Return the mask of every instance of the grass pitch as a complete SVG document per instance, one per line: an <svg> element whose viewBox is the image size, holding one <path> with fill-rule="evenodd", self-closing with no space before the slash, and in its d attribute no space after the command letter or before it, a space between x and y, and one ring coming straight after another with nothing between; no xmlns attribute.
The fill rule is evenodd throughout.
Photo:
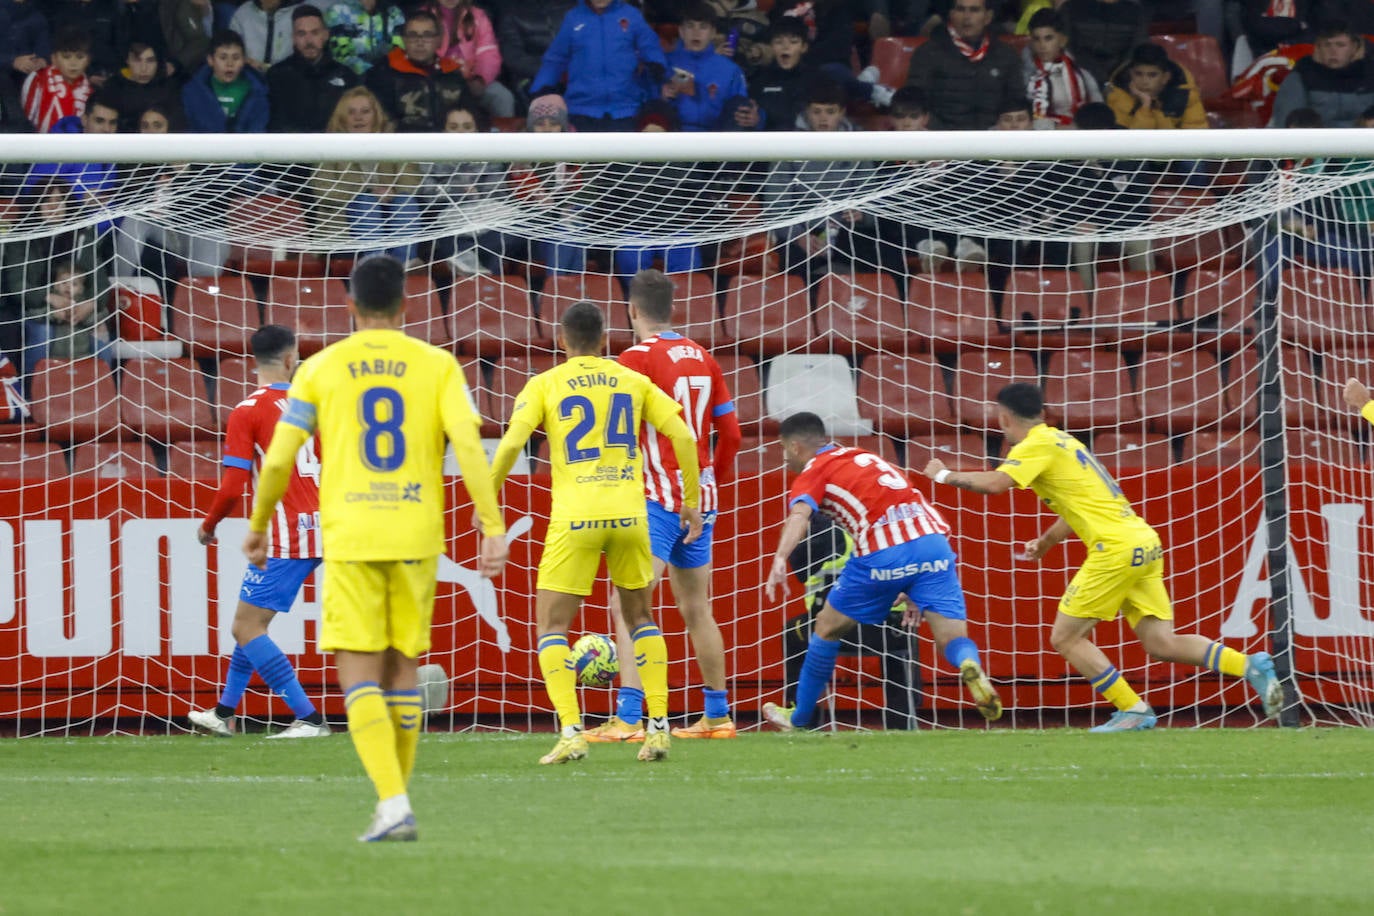
<svg viewBox="0 0 1374 916"><path fill-rule="evenodd" d="M390 914L394 913L873 914L1312 914L1374 913L1374 732L1356 730L1262 731L1176 730L1099 737L1076 730L783 735L751 734L734 741L675 742L670 762L648 765L634 761L635 746L594 745L586 761L548 769L535 764L554 736L424 736L411 792L422 835L417 844L358 844L375 800L346 737L269 744L260 738L95 738L4 741L0 748L0 914Z"/></svg>

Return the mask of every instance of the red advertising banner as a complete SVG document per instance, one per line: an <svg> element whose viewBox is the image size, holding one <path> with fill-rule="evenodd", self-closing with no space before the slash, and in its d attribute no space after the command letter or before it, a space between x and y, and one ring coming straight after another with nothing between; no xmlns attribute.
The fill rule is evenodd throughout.
<svg viewBox="0 0 1374 916"><path fill-rule="evenodd" d="M195 528L214 491L207 481L66 479L25 484L0 492L0 718L51 719L114 716L178 717L194 705L212 704L232 646L228 631L244 562L238 551L244 520L226 521L217 546L199 546ZM1096 699L1047 644L1057 600L1084 549L1071 543L1039 565L1014 560L1022 545L1052 520L1028 492L988 499L941 486L934 493L953 525L973 634L1009 706L1023 708L1091 705ZM1259 475L1253 470L1178 467L1123 478L1123 488L1165 540L1177 626L1249 651L1268 646L1268 585ZM509 483L502 496L514 537L511 566L495 584L483 583L472 570L476 544L460 483L453 485L449 561L441 564L434 646L426 661L438 662L452 675L452 703L462 715L542 715L547 707L533 649L533 585L548 502L545 480ZM1373 701L1374 620L1367 595L1374 561L1366 504L1338 495L1364 492L1363 471L1297 463L1288 490L1295 664L1304 697L1337 704ZM744 507L721 515L715 534L714 607L725 634L735 705L745 708L779 696L783 679L782 631L785 620L801 611L798 585L786 599L769 603L761 588L784 514L784 475L778 472L723 487L722 505ZM1148 662L1120 622L1099 627L1098 641L1136 684L1162 706L1214 706L1248 702L1245 685L1181 666ZM326 660L313 649L318 606L312 585L297 610L273 623L273 635L297 663L307 689L319 696L330 679ZM929 692L938 706L963 702L950 673L923 637L920 649ZM675 689L699 684L678 619L665 610ZM603 589L587 601L579 632L608 631ZM674 689L675 711L697 707L697 697ZM249 713L265 712L268 697L250 697ZM588 699L593 711L609 702L604 690ZM342 706L331 688L326 709Z"/></svg>

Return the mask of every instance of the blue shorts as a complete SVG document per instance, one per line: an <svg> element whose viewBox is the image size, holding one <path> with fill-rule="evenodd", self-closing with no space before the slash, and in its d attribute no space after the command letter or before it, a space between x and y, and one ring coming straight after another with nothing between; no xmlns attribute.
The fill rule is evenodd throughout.
<svg viewBox="0 0 1374 916"><path fill-rule="evenodd" d="M696 541L690 544L681 543L687 532L682 526L680 516L654 501L648 501L647 506L652 555L670 565L682 569L692 569L708 565L711 561L712 530L715 518L715 513L708 513L703 516L702 532Z"/></svg>
<svg viewBox="0 0 1374 916"><path fill-rule="evenodd" d="M323 561L319 558L302 559L268 558L265 571L249 563L245 572L239 597L244 603L280 613L289 612L303 583Z"/></svg>
<svg viewBox="0 0 1374 916"><path fill-rule="evenodd" d="M862 556L852 556L843 568L837 583L828 596L828 603L846 616L860 623L869 624L882 622L887 619L899 594L905 593L916 608L951 619L964 620L967 616L964 596L956 570L956 557L945 535L933 534Z"/></svg>

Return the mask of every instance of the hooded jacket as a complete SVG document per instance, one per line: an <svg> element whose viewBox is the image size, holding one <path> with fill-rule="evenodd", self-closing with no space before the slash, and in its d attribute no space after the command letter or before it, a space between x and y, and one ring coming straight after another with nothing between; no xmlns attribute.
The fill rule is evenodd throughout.
<svg viewBox="0 0 1374 916"><path fill-rule="evenodd" d="M566 82L565 98L571 114L597 118L607 117L616 119L633 117L648 96L643 76L651 83L660 84L667 65L657 34L649 27L642 14L623 0L614 0L599 14L583 1L568 12L532 83L532 96L555 91L555 87Z"/></svg>
<svg viewBox="0 0 1374 916"><path fill-rule="evenodd" d="M241 75L249 82L249 90L232 122L226 115L217 98L211 85L211 71L208 65L201 67L182 89L182 104L189 131L204 133L266 133L270 115L267 86L252 68L245 66Z"/></svg>

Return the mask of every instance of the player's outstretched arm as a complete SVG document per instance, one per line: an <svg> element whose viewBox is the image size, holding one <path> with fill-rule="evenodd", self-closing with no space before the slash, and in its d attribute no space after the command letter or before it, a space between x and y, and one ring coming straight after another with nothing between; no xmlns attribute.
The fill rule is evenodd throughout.
<svg viewBox="0 0 1374 916"><path fill-rule="evenodd" d="M259 567L266 567L266 532L271 518L287 487L296 462L297 453L314 431L314 409L310 405L291 400L282 420L276 425L271 442L262 462L253 509L249 522L249 533L244 542L244 553L252 564Z"/></svg>
<svg viewBox="0 0 1374 916"><path fill-rule="evenodd" d="M1039 537L1026 542L1020 559L1031 561L1037 561L1041 559L1053 548L1068 538L1073 532L1071 528L1063 518L1059 518L1051 527Z"/></svg>
<svg viewBox="0 0 1374 916"><path fill-rule="evenodd" d="M788 557L796 546L807 536L810 526L810 520L813 510L810 504L802 499L793 504L784 525L765 585L765 593L770 601L775 600L778 589L784 585L789 573Z"/></svg>
<svg viewBox="0 0 1374 916"><path fill-rule="evenodd" d="M1012 477L1001 471L965 472L956 472L949 469L938 459L931 459L924 470L925 476L935 481L973 492L989 495L999 495L1017 486Z"/></svg>

